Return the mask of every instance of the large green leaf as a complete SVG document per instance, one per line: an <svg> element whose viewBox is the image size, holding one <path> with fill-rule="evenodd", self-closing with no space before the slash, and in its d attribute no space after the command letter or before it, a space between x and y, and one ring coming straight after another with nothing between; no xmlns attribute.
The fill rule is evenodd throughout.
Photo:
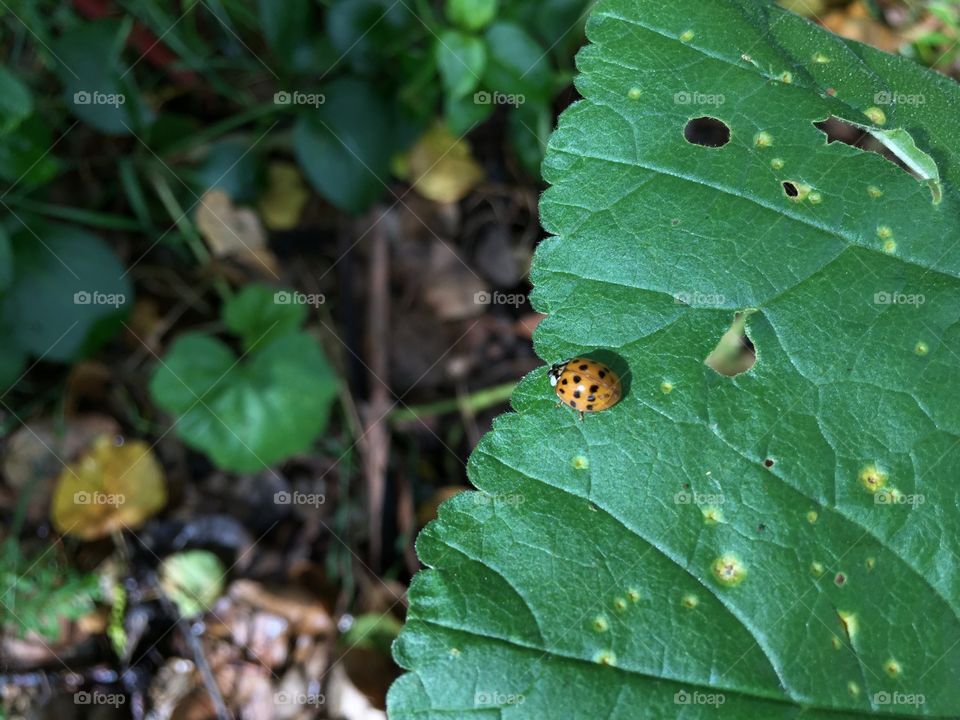
<svg viewBox="0 0 960 720"><path fill-rule="evenodd" d="M754 2L610 0L599 3L587 28L591 44L579 56L581 102L565 112L547 150L542 217L550 238L537 250L534 306L548 314L534 340L545 361L607 351L627 369L624 400L610 410L578 420L570 409L558 408L543 370L526 377L512 398L516 412L500 418L470 459L469 476L480 492L458 495L420 537L417 550L428 569L413 580L407 626L394 648L398 662L410 671L393 686L389 702L392 718L832 718L868 715L960 716L960 449L960 281L957 84L904 60L840 39L782 10ZM880 155L829 142L814 124L831 116L883 130L901 130L938 165L941 195ZM759 356L753 369L733 378L718 375L702 362L740 309ZM729 128L729 143L713 148L685 140L687 122L712 115Z"/></svg>

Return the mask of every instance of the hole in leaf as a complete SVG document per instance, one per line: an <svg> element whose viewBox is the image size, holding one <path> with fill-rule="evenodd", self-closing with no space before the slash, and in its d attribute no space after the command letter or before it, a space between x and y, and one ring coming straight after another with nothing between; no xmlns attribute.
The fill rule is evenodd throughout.
<svg viewBox="0 0 960 720"><path fill-rule="evenodd" d="M796 197L799 195L799 191L794 183L787 181L782 183L784 191L788 197Z"/></svg>
<svg viewBox="0 0 960 720"><path fill-rule="evenodd" d="M728 377L735 377L752 368L756 361L756 352L753 344L745 331L746 319L749 312L738 312L731 326L720 339L717 345L705 359L705 364L718 373Z"/></svg>
<svg viewBox="0 0 960 720"><path fill-rule="evenodd" d="M711 117L705 116L689 120L684 129L684 138L690 143L707 147L722 147L730 141L730 128L722 121Z"/></svg>
<svg viewBox="0 0 960 720"><path fill-rule="evenodd" d="M828 144L835 142L840 142L864 151L877 153L911 175L914 179L925 184L930 188L934 204L938 204L942 196L938 167L932 157L918 148L910 134L904 129L884 130L848 121L831 115L827 119L813 123L815 127L826 135Z"/></svg>
<svg viewBox="0 0 960 720"><path fill-rule="evenodd" d="M774 459L768 458L763 461L764 466L768 468L773 467L775 463Z"/></svg>

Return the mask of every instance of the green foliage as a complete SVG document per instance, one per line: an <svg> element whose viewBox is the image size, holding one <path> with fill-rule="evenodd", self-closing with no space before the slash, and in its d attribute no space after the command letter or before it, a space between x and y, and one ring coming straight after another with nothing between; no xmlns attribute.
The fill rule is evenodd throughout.
<svg viewBox="0 0 960 720"><path fill-rule="evenodd" d="M6 628L14 630L21 637L27 633L36 633L49 642L58 642L60 635L62 621L76 620L90 613L100 598L99 578L96 574L79 572L62 564L54 552L46 551L34 558L23 558L14 544L8 541L0 553L0 587L4 591L0 598L5 611L3 615Z"/></svg>
<svg viewBox="0 0 960 720"><path fill-rule="evenodd" d="M69 362L93 352L114 334L128 305L132 302L132 286L116 256L99 237L72 226L42 222L31 222L29 230L22 228L9 241L0 237L0 327L4 328L4 345L0 353L0 387L6 387L18 377L29 356L60 362Z"/></svg>
<svg viewBox="0 0 960 720"><path fill-rule="evenodd" d="M395 647L395 659L409 671L390 690L391 718L509 717L620 718L855 718L864 714L955 717L960 710L960 489L958 374L960 159L955 147L960 90L953 81L828 32L765 4L604 0L591 17L577 85L585 99L565 112L549 144L541 213L547 233L534 262L535 307L549 314L536 331L536 348L548 363L584 353L625 368L625 398L612 409L579 420L556 402L543 369L527 376L513 396L514 413L499 418L471 457L468 476L480 492L462 494L445 504L418 540L419 557L429 568L412 582L407 624ZM879 155L832 142L813 124L832 116L868 126L907 153L912 145L936 161L942 194ZM755 367L735 377L723 377L703 363L738 311L750 309L746 329L758 352ZM703 145L701 115L717 118L729 129L729 141ZM881 103L899 92L925 97L925 104Z"/></svg>
<svg viewBox="0 0 960 720"><path fill-rule="evenodd" d="M209 334L190 332L177 338L157 368L149 384L152 399L161 408L177 416L176 431L185 443L207 454L219 467L239 471L256 471L307 449L326 427L331 406L337 394L338 380L329 366L318 342L301 328L306 309L293 294L251 284L230 301L223 311L228 328L240 338L244 351L239 358L227 344Z"/></svg>

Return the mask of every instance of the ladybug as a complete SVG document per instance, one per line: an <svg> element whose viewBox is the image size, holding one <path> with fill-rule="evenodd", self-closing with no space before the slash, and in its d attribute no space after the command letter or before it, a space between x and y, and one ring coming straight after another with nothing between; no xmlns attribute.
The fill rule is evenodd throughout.
<svg viewBox="0 0 960 720"><path fill-rule="evenodd" d="M622 397L622 386L619 376L606 366L593 360L579 357L551 365L547 375L561 403L579 411L581 420L586 412L599 412L615 405Z"/></svg>

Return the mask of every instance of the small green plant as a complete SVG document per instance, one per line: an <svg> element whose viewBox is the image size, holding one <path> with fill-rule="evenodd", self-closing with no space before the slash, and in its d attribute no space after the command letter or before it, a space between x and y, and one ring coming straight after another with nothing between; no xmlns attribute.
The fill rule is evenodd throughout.
<svg viewBox="0 0 960 720"><path fill-rule="evenodd" d="M4 624L21 636L27 633L36 633L49 642L56 642L60 636L63 621L76 620L90 613L100 598L99 578L96 574L79 572L63 563L54 551L45 551L35 557L23 557L13 541L7 541L0 557L0 588L4 594L0 598L4 611Z"/></svg>
<svg viewBox="0 0 960 720"><path fill-rule="evenodd" d="M225 343L209 334L193 332L180 335L160 362L149 384L151 394L156 405L177 417L176 431L187 444L206 453L220 467L240 471L256 471L307 449L325 429L332 404L337 394L338 380L327 361L318 341L302 329L309 303L322 302L322 298L250 284L224 306L224 321L243 351L239 356Z"/></svg>

